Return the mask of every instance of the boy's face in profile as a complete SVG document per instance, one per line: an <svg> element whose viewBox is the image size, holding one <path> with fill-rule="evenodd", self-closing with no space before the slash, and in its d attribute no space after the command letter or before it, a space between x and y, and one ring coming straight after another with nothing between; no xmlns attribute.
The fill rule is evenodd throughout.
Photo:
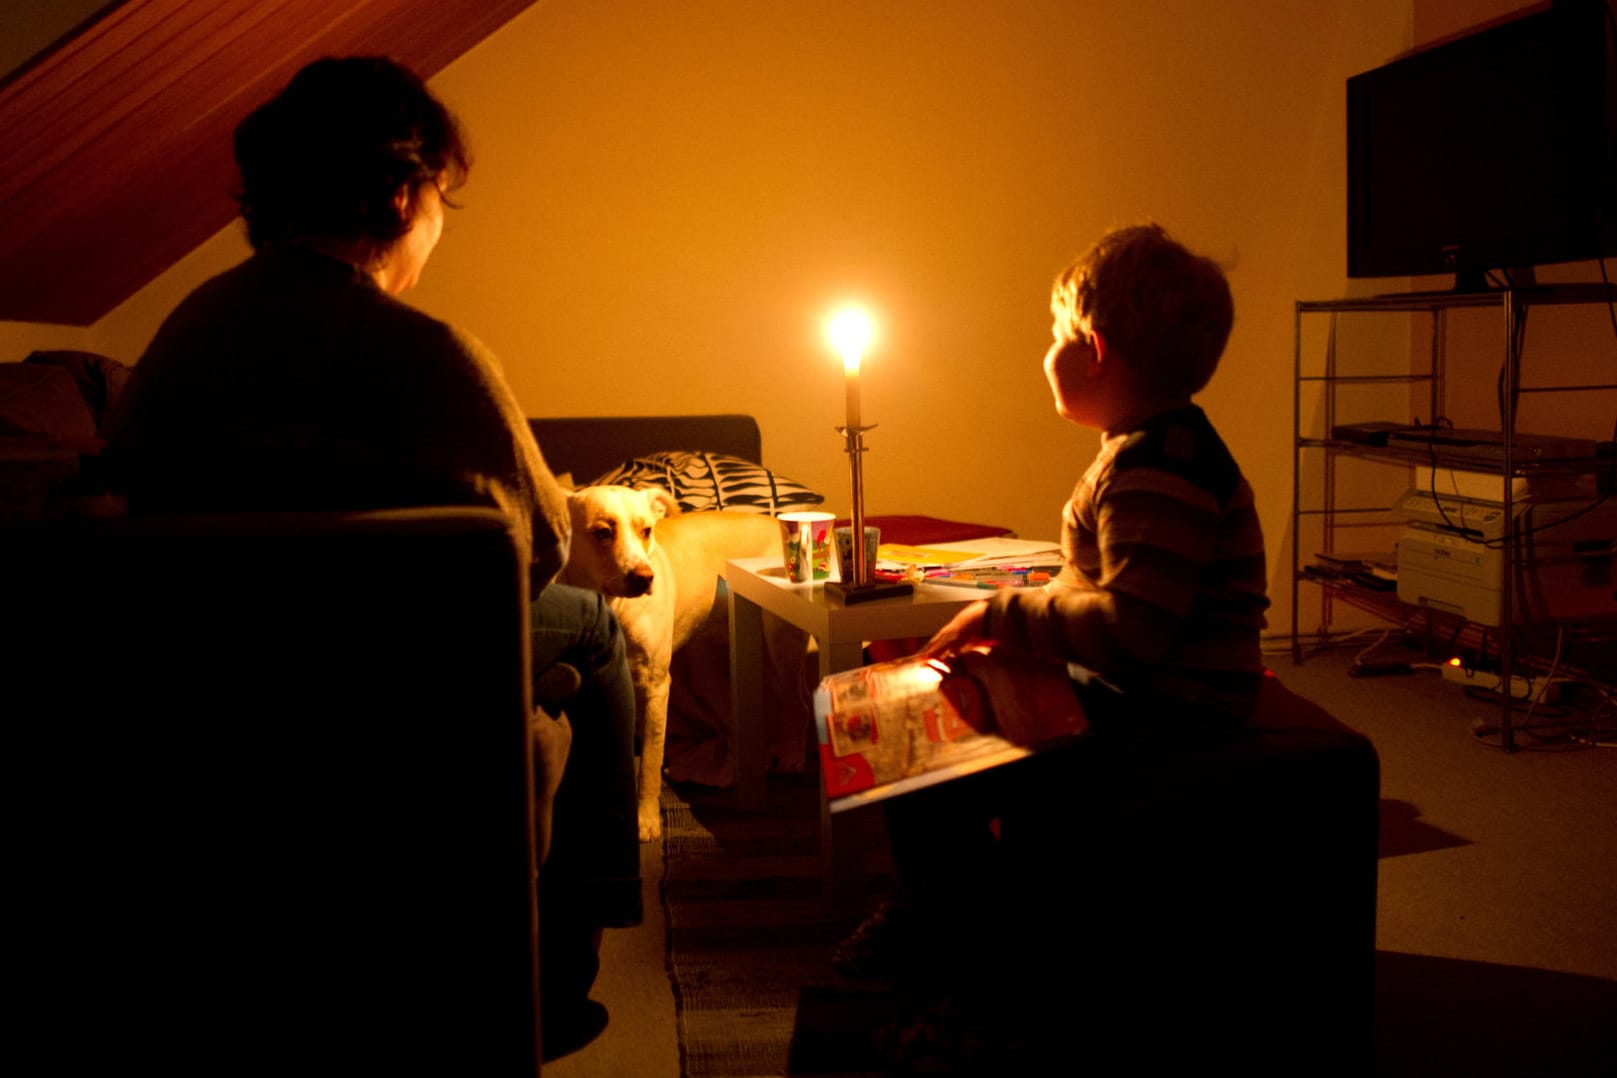
<svg viewBox="0 0 1617 1078"><path fill-rule="evenodd" d="M1086 427L1098 427L1102 425L1096 410L1097 401L1093 384L1098 373L1097 357L1092 336L1057 312L1052 325L1053 343L1044 357L1043 370L1051 388L1057 413L1070 421Z"/></svg>

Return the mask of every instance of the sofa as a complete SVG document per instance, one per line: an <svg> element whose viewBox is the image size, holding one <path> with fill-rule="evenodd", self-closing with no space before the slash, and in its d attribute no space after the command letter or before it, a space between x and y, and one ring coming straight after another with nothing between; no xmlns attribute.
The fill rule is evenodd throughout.
<svg viewBox="0 0 1617 1078"><path fill-rule="evenodd" d="M38 350L15 362L0 362L0 526L76 515L105 494L99 461L103 425L109 411L127 383L132 369L107 356L71 350Z"/></svg>
<svg viewBox="0 0 1617 1078"><path fill-rule="evenodd" d="M754 416L731 413L727 414L618 417L534 417L528 421L553 473L579 486L602 478L631 460L671 452L700 451L760 464L763 460L761 432Z"/></svg>

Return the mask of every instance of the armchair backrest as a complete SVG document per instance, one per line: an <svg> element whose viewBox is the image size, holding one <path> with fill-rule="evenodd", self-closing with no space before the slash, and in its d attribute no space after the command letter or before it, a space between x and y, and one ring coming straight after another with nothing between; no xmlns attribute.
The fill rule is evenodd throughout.
<svg viewBox="0 0 1617 1078"><path fill-rule="evenodd" d="M527 581L504 517L491 510L452 507L345 514L277 513L74 522L0 532L0 693L11 822L8 966L33 1003L12 1027L38 1036L66 1074L149 1060L165 1073L307 1072L536 1074L536 963Z"/></svg>

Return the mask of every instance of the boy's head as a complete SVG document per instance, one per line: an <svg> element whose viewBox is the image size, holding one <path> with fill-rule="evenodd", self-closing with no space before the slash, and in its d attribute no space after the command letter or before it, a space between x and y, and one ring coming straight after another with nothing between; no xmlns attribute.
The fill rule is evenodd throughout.
<svg viewBox="0 0 1617 1078"><path fill-rule="evenodd" d="M1109 230L1054 280L1051 304L1058 332L1076 340L1097 333L1138 384L1167 399L1188 398L1206 385L1216 368L1234 321L1233 300L1223 272L1216 262L1188 251L1154 223Z"/></svg>

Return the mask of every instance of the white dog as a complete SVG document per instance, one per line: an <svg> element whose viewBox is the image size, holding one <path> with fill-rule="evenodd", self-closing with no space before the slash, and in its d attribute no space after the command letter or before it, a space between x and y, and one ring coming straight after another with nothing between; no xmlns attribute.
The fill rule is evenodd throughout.
<svg viewBox="0 0 1617 1078"><path fill-rule="evenodd" d="M580 488L569 493L573 535L570 559L559 578L567 583L604 592L624 632L641 736L637 810L640 841L649 841L661 835L660 797L673 653L691 639L713 614L717 585L729 559L782 554L783 527L774 517L751 513L720 511L682 514L673 497L663 489L603 485Z"/></svg>

